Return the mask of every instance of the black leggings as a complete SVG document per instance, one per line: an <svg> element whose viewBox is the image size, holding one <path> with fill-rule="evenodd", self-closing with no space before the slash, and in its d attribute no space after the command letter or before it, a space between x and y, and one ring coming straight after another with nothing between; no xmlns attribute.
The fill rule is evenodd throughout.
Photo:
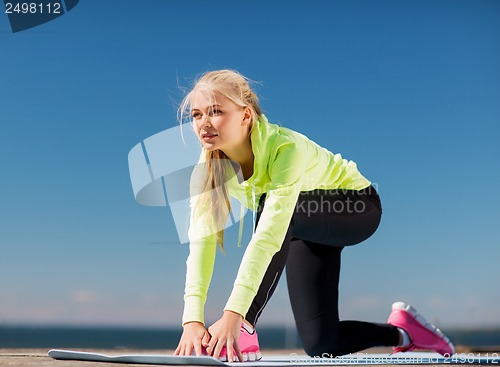
<svg viewBox="0 0 500 367"><path fill-rule="evenodd" d="M340 321L338 310L338 288L341 264L341 253L344 247L357 244L365 240L374 233L380 222L382 211L380 200L374 186L361 190L318 190L300 193L294 214L280 251L275 254L266 272L257 294L245 318L252 324L256 324L261 313L275 289L285 264L289 295L296 324L301 341L307 354L311 356L336 356L352 353L375 346L394 346L398 344L399 336L398 329L391 325L354 321ZM265 201L265 194L260 200L257 221L260 217Z"/></svg>

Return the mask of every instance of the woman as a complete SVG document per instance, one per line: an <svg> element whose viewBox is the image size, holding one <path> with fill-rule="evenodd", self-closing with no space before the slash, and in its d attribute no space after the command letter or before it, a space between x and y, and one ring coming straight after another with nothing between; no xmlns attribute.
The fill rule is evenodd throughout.
<svg viewBox="0 0 500 367"><path fill-rule="evenodd" d="M455 351L448 338L427 322L410 306L400 302L395 303L387 324L379 324L356 321L338 321L338 290L341 253L344 247L360 243L372 235L378 227L382 211L379 196L369 180L358 171L356 164L328 151L297 132L269 123L259 107L258 100L245 77L230 69L205 73L186 96L179 110L181 122L188 115L203 147L200 161L201 173L193 175L197 191L193 193L190 232L190 253L187 262L183 332L175 355L206 354L232 362L236 356L240 361L260 359L260 352L255 325L274 290L285 266L292 309L304 350L311 356L348 354L375 346L393 346L396 351L431 349L443 354L451 354ZM223 250L223 230L230 211L230 196L236 197L242 204L257 212L257 222L239 268L232 292L220 319L207 329L204 323L203 309L213 269L217 242Z"/></svg>

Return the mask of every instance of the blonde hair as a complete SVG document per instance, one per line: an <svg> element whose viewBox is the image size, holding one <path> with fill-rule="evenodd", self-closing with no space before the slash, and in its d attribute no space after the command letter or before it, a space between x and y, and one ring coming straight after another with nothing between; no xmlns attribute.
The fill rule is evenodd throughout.
<svg viewBox="0 0 500 367"><path fill-rule="evenodd" d="M192 210L194 219L203 217L209 228L215 228L216 240L222 250L224 250L224 228L231 209L228 190L225 184L227 180L231 166L228 158L221 150L205 151L206 168L201 189L201 194ZM261 113L257 95L250 88L250 80L236 71L232 70L218 70L204 73L196 80L192 89L184 98L178 110L178 119L181 124L186 120L191 121L190 111L192 107L192 99L194 94L201 91L207 93L212 102L217 94L224 96L240 107L244 108L249 107L252 112L251 130Z"/></svg>

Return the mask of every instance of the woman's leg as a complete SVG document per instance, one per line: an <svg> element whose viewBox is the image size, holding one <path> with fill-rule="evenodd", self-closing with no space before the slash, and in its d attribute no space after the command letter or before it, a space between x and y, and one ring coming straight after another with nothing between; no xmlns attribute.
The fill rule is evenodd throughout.
<svg viewBox="0 0 500 367"><path fill-rule="evenodd" d="M303 194L299 199L296 212L292 221L292 238L287 263L287 277L290 299L299 334L306 352L312 356L333 356L351 353L375 346L389 346L398 345L399 333L395 327L387 324L378 324L355 321L339 321L338 306L338 290L341 262L341 253L344 246L356 244L371 236L378 226L381 214L380 200L373 188L362 192L344 191L317 191Z"/></svg>
<svg viewBox="0 0 500 367"><path fill-rule="evenodd" d="M398 344L399 338L399 333L395 327L387 324L379 324L356 321L339 321L338 304L338 288L341 264L341 254L343 247L336 247L312 243L292 238L287 264L286 272L289 294L296 324L304 349L309 356L325 356L329 357L352 353L375 346L393 346Z"/></svg>
<svg viewBox="0 0 500 367"><path fill-rule="evenodd" d="M340 269L340 257L343 247L330 247L323 245L314 244L294 238L291 244L287 264L286 274L291 305L299 335L306 353L313 356L329 352L336 346L339 335L338 290L338 285Z"/></svg>

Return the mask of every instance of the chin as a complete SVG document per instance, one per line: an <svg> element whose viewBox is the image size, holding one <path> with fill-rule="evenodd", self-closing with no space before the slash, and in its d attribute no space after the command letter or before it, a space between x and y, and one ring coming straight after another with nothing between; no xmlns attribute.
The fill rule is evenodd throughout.
<svg viewBox="0 0 500 367"><path fill-rule="evenodd" d="M209 144L202 144L203 148L208 151L214 151L218 149L215 145Z"/></svg>

